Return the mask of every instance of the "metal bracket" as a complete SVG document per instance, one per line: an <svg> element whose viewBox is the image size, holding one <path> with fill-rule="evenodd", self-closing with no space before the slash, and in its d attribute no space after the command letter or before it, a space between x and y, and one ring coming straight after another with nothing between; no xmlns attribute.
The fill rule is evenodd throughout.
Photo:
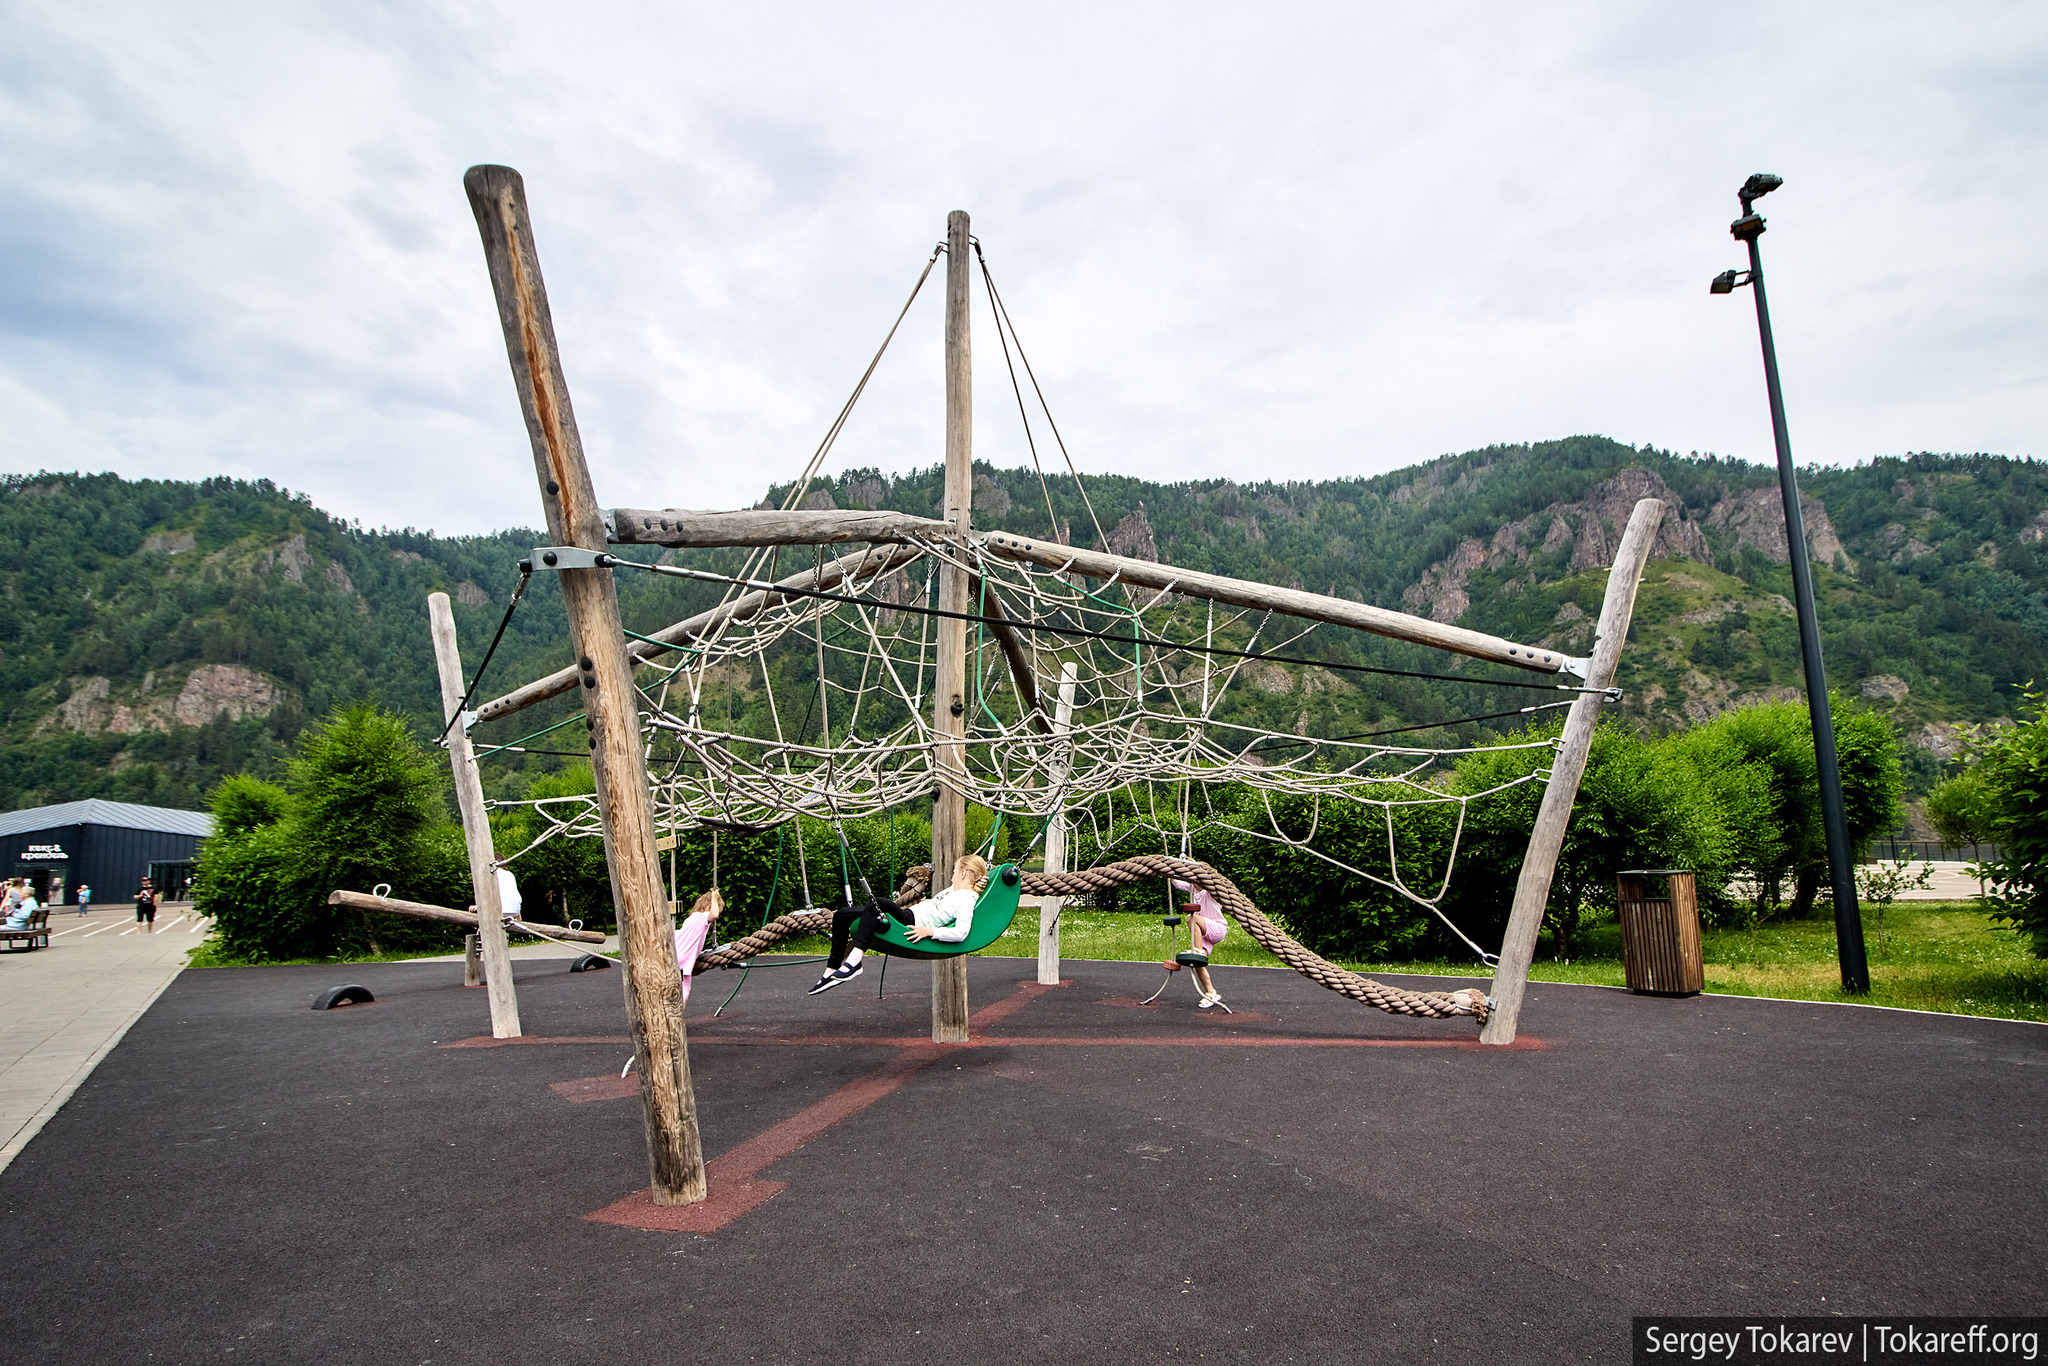
<svg viewBox="0 0 2048 1366"><path fill-rule="evenodd" d="M534 548L531 558L535 566L552 570L573 569L608 568L616 562L614 557L603 551L593 551L571 546L543 546Z"/></svg>
<svg viewBox="0 0 2048 1366"><path fill-rule="evenodd" d="M1583 682L1590 675L1590 657L1570 657L1563 657L1557 672L1569 674Z"/></svg>

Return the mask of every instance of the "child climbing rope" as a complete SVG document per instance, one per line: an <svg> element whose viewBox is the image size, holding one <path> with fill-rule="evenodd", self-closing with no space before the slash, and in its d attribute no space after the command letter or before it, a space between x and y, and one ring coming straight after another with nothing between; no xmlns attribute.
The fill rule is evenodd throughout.
<svg viewBox="0 0 2048 1366"><path fill-rule="evenodd" d="M915 941L931 940L941 943L959 943L968 936L977 899L990 867L978 854L964 854L956 861L949 889L901 910L886 897L873 897L865 906L834 911L828 968L807 994L816 995L860 974L865 953L872 945L874 936L887 928L885 917L892 916L906 924L906 938Z"/></svg>
<svg viewBox="0 0 2048 1366"><path fill-rule="evenodd" d="M674 940L681 980L681 998L686 1005L690 995L695 967L716 920L722 915L724 908L721 893L714 887L698 898L680 928L675 931Z"/></svg>
<svg viewBox="0 0 2048 1366"><path fill-rule="evenodd" d="M1178 879L1171 879L1171 887L1189 893L1193 900L1184 908L1189 918L1191 950L1208 956L1227 934L1228 926L1220 905L1214 895L1192 883ZM1220 993L1216 992L1208 966L1191 966L1191 971L1201 990L1197 1009L1209 1009L1221 1003Z"/></svg>

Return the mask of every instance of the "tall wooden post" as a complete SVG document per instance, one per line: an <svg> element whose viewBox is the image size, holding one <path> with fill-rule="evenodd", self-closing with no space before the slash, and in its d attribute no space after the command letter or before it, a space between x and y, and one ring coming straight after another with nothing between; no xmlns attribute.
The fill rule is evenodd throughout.
<svg viewBox="0 0 2048 1366"><path fill-rule="evenodd" d="M428 596L428 611L444 709L444 722L454 720L448 731L448 748L479 920L476 941L480 950L494 1038L519 1037L521 1030L495 867L495 855L479 773L466 726L454 717L462 705L465 689L455 623L448 594L436 592Z"/></svg>
<svg viewBox="0 0 2048 1366"><path fill-rule="evenodd" d="M1057 804L1047 824L1043 871L1049 874L1066 872L1068 821L1064 804L1064 791L1071 766L1071 753L1066 747L1071 728L1079 665L1072 662L1063 663L1052 730L1057 748L1049 773ZM1040 905L1038 981L1046 986L1059 984L1060 956L1058 921L1066 898L1046 897Z"/></svg>
<svg viewBox="0 0 2048 1366"><path fill-rule="evenodd" d="M1581 692L1568 712L1516 886L1510 918L1492 985L1493 1004L1480 1038L1486 1044L1511 1044L1516 1038L1518 1018L1554 872L1597 725L1602 691ZM1666 505L1657 499L1639 500L1625 528L1610 572L1584 687L1601 691L1609 687L1630 626L1635 596Z"/></svg>
<svg viewBox="0 0 2048 1366"><path fill-rule="evenodd" d="M655 1204L692 1204L708 1194L688 1058L672 929L659 869L652 805L638 721L638 703L611 570L565 569L559 573L586 715L596 791L620 932L627 1013L639 1067ZM521 179L510 167L476 166L467 171L464 182L481 234L518 395L529 431L549 534L555 543L603 552L607 531L584 458L554 335Z"/></svg>
<svg viewBox="0 0 2048 1366"><path fill-rule="evenodd" d="M934 776L937 787L933 808L932 893L937 894L948 884L954 863L965 850L965 736L967 728L966 622L955 617L939 618L934 694ZM956 209L948 217L944 346L946 471L944 516L964 537L971 529L972 461L972 408L969 321L970 251L968 213ZM932 964L932 1037L934 1042L967 1042L969 1013L965 957L936 958ZM967 575L949 561L940 566L937 604L948 612L965 613L969 606Z"/></svg>

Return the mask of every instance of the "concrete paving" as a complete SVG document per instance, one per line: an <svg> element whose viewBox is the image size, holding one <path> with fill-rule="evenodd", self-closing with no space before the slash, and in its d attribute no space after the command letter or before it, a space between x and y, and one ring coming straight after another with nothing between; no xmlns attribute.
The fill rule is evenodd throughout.
<svg viewBox="0 0 2048 1366"><path fill-rule="evenodd" d="M142 934L134 923L132 905L98 904L81 917L72 907L59 907L51 914L49 947L0 953L0 1170L5 1168L179 973L191 951L203 940L205 922L193 918L189 906L170 902L159 909L154 934Z"/></svg>
<svg viewBox="0 0 2048 1366"><path fill-rule="evenodd" d="M1929 887L1906 890L1898 898L1901 902L1916 901L1966 901L1978 895L1982 889L1977 880L1969 871L1973 865L1966 862L1938 861L1922 861L1908 865L1907 876L1925 873L1929 876Z"/></svg>

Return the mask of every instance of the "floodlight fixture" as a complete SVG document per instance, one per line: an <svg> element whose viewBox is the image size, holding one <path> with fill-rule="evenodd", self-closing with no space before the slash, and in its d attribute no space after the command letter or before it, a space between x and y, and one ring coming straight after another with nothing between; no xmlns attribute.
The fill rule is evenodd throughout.
<svg viewBox="0 0 2048 1366"><path fill-rule="evenodd" d="M1750 215L1752 202L1782 186L1784 178L1771 173L1757 173L1751 175L1737 193L1745 216Z"/></svg>
<svg viewBox="0 0 2048 1366"><path fill-rule="evenodd" d="M1717 295L1723 295L1731 293L1738 283L1738 270L1730 269L1719 274L1710 282L1710 293Z"/></svg>

